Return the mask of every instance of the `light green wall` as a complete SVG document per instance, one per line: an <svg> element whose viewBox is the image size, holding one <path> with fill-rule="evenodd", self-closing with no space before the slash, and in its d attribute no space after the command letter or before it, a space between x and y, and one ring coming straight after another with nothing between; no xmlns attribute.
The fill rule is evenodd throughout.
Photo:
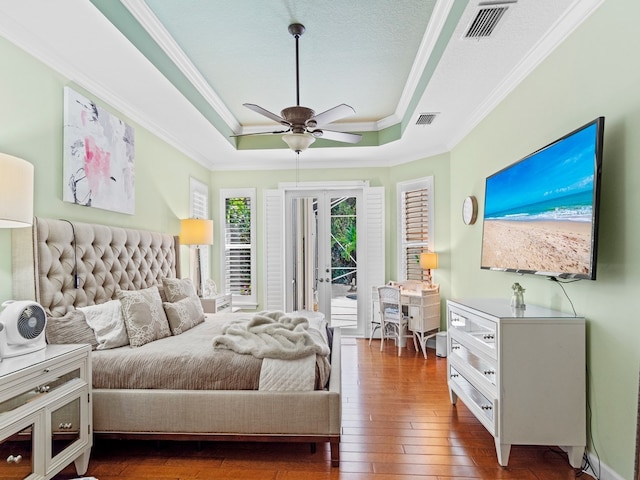
<svg viewBox="0 0 640 480"><path fill-rule="evenodd" d="M541 278L480 270L481 221L472 227L463 225L460 218L461 201L469 194L477 195L482 210L485 177L599 115L606 116L598 279L565 285L578 313L588 318L588 365L592 435L601 460L624 478L632 477L637 406L640 325L633 303L640 281L640 256L635 242L640 236L640 226L634 208L640 205L640 188L636 187L640 173L640 64L633 49L637 44L635 19L640 18L640 3L635 0L608 0L450 153L389 168L316 170L300 169L298 181L368 180L372 186L385 186L387 198L386 223L387 279L395 277L397 220L395 182L434 175L436 200L435 241L441 264L435 276L445 298L471 296L509 297L511 284L517 280L526 287L526 301L571 312L571 306L558 286ZM62 88L70 83L15 47L0 39L3 74L0 78L0 151L26 158L36 166L35 215L175 232L179 229L178 219L188 216L188 176L210 183L214 225L220 225L218 189L251 186L258 188L258 238L262 235L262 190L296 180L296 170L252 172L209 172L131 121L136 129L136 215L130 216L81 207L61 202ZM0 231L0 300L11 297L10 238L8 231ZM219 280L218 246L213 247L212 276Z"/></svg>
<svg viewBox="0 0 640 480"><path fill-rule="evenodd" d="M589 400L592 413L591 433L602 461L624 478L632 478L636 428L640 328L635 301L640 283L640 257L636 243L640 235L640 225L636 209L640 204L638 181L640 177L640 63L638 59L637 20L640 16L640 3L635 0L608 0L582 25L451 152L451 268L452 294L456 297L475 296L510 297L510 284L517 280L526 288L525 301L571 312L571 306L558 285L537 277L479 270L482 223L471 226L464 226L457 214L465 195L477 195L482 210L485 177L600 115L605 115L605 132L597 280L566 284L565 288L578 313L588 320L588 352Z"/></svg>
<svg viewBox="0 0 640 480"><path fill-rule="evenodd" d="M107 105L0 37L0 56L3 68L0 77L0 103L2 110L0 117L0 151L20 157L34 164L35 170L34 212L37 217L58 218L175 233L179 233L179 219L189 217L189 176L209 182L210 172ZM63 88L67 84L132 125L135 130L136 203L134 215L126 215L62 202L62 143L63 121ZM0 302L11 297L11 230L0 230ZM184 246L181 258L183 266L188 265L188 252Z"/></svg>

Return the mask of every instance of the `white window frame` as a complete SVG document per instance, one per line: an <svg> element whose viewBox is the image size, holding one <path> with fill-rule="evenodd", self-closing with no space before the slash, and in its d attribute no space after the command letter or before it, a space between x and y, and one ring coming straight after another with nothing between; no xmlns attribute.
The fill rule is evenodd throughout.
<svg viewBox="0 0 640 480"><path fill-rule="evenodd" d="M209 187L204 183L190 176L189 191L189 212L190 218L210 219L209 210ZM201 274L200 285L204 287L206 279L210 278L210 245L200 245L200 268ZM195 252L196 246L192 245L189 247L190 261L191 266L194 261L196 253ZM192 270L189 275L193 275Z"/></svg>
<svg viewBox="0 0 640 480"><path fill-rule="evenodd" d="M250 198L250 229L251 241L250 245L251 257L250 275L251 275L251 295L244 295L232 294L232 301L233 305L241 308L254 309L259 305L257 299L258 291L258 287L256 267L257 248L256 227L256 188L238 188L236 189L220 189L220 217L221 221L220 236L221 281L222 283L221 287L226 290L227 281L226 274L227 270L226 239L226 200L229 198L246 197Z"/></svg>
<svg viewBox="0 0 640 480"><path fill-rule="evenodd" d="M434 178L432 176L396 183L397 199L397 217L398 221L397 242L398 247L397 268L397 277L399 281L407 280L407 270L405 261L406 257L406 249L412 247L421 247L432 252L434 251L434 187ZM410 242L406 241L405 207L404 196L406 192L423 189L427 190L427 227L429 234L426 241L414 242Z"/></svg>

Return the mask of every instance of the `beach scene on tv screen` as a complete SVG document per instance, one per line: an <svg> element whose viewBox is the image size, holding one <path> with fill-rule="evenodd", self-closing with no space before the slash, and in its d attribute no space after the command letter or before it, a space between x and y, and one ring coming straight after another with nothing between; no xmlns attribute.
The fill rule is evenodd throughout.
<svg viewBox="0 0 640 480"><path fill-rule="evenodd" d="M574 134L487 178L485 196L485 209L482 252L482 267L500 269L589 275L591 267L592 228L594 188L596 124L594 124Z"/></svg>

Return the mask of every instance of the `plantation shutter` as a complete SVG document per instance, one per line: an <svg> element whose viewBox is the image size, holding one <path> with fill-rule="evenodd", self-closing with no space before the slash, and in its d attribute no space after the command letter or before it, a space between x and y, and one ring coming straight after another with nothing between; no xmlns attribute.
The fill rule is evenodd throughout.
<svg viewBox="0 0 640 480"><path fill-rule="evenodd" d="M430 189L428 185L420 188L407 190L402 193L402 209L401 213L402 221L402 261L406 279L409 280L428 281L427 271L422 269L419 262L421 253L428 251L431 238L429 213L431 208L430 201Z"/></svg>
<svg viewBox="0 0 640 480"><path fill-rule="evenodd" d="M252 292L252 234L251 223L252 201L250 197L235 197L225 199L225 267L226 291L234 295L251 296Z"/></svg>

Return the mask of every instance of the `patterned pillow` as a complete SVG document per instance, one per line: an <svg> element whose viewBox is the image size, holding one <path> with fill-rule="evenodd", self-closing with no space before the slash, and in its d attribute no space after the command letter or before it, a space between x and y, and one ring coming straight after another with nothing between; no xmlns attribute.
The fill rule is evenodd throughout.
<svg viewBox="0 0 640 480"><path fill-rule="evenodd" d="M190 296L173 303L165 302L163 304L168 320L171 331L173 335L178 335L190 329L205 320L203 308L199 298L194 296Z"/></svg>
<svg viewBox="0 0 640 480"><path fill-rule="evenodd" d="M122 312L131 347L138 347L147 343L172 335L169 326L163 307L161 298L157 287L155 286L146 289L134 291L118 291L118 297L122 306Z"/></svg>
<svg viewBox="0 0 640 480"><path fill-rule="evenodd" d="M197 297L193 283L190 279L163 278L162 282L166 297L166 301L172 303L187 297Z"/></svg>

